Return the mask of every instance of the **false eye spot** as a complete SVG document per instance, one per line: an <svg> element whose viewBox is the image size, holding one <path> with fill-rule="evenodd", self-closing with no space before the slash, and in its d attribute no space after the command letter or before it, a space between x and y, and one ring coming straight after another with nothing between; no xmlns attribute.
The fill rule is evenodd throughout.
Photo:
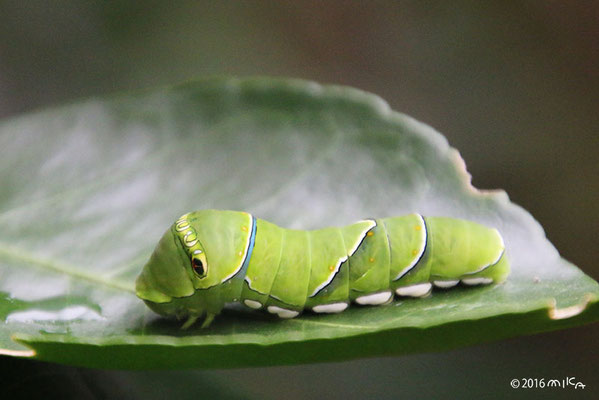
<svg viewBox="0 0 599 400"><path fill-rule="evenodd" d="M200 259L196 258L192 259L192 268L195 273L201 278L205 277L206 275L206 268L203 263Z"/></svg>
<svg viewBox="0 0 599 400"><path fill-rule="evenodd" d="M176 225L176 230L179 232L181 232L189 228L189 225L187 221L181 221L183 222L178 222Z"/></svg>

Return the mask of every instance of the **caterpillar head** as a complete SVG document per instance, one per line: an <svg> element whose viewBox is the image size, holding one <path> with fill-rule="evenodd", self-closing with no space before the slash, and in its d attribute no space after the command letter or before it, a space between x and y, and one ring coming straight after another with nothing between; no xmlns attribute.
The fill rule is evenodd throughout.
<svg viewBox="0 0 599 400"><path fill-rule="evenodd" d="M180 318L190 315L200 315L204 312L215 314L221 310L225 302L233 301L235 296L234 283L241 283L233 279L242 267L249 244L249 231L253 220L250 214L227 211L205 210L183 215L165 232L136 281L136 294L154 311L163 315L174 315Z"/></svg>

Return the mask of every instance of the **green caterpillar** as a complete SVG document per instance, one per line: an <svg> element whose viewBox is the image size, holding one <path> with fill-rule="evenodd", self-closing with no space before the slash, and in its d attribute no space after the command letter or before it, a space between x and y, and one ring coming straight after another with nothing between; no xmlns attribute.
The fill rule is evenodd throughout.
<svg viewBox="0 0 599 400"><path fill-rule="evenodd" d="M361 305L378 305L390 302L396 294L400 296L423 297L430 293L433 285L440 288L448 288L459 284L474 285L505 281L510 269L503 240L498 231L470 221L441 217L423 217L418 214L389 218L363 220L342 228L327 228L309 231L284 229L244 212L213 210L202 210L183 215L164 234L136 282L136 294L155 312L187 319L182 328L190 327L199 317L206 315L202 327L208 326L226 303L238 301L253 309L263 309L282 318L294 318L305 308L317 313L336 313L345 310L351 301Z"/></svg>

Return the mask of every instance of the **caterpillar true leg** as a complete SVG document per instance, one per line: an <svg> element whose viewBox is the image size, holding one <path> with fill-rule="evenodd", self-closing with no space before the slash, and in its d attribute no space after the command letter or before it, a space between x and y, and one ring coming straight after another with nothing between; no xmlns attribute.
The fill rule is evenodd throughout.
<svg viewBox="0 0 599 400"><path fill-rule="evenodd" d="M191 314L193 315L189 315L187 320L186 321L181 327L180 329L185 330L187 329L195 323L200 316L201 315L195 315Z"/></svg>

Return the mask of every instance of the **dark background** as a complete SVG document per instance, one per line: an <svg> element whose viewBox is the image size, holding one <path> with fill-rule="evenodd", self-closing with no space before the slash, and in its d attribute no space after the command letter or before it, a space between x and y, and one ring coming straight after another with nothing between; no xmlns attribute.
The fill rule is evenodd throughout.
<svg viewBox="0 0 599 400"><path fill-rule="evenodd" d="M560 253L594 278L599 278L597 240L599 233L599 3L551 1L265 1L221 2L199 1L85 1L61 2L0 0L0 117L8 117L51 105L118 91L171 84L206 75L267 75L288 76L357 87L380 95L394 108L439 129L466 160L474 185L480 188L502 188L541 223ZM176 390L182 379L189 379L188 396L202 379L257 398L303 398L312 397L377 398L502 395L562 398L594 395L599 365L598 325L436 354L307 366L223 371L152 374L85 370L1 359L0 365L11 372L21 368L36 376L56 375L59 379L36 379L42 387L82 388L97 398L120 396L129 397L161 384L162 390ZM584 393L568 390L515 391L509 388L511 378L561 378L574 375L588 385ZM27 385L28 380L16 380L10 387L16 390ZM145 399L163 392L148 390Z"/></svg>

